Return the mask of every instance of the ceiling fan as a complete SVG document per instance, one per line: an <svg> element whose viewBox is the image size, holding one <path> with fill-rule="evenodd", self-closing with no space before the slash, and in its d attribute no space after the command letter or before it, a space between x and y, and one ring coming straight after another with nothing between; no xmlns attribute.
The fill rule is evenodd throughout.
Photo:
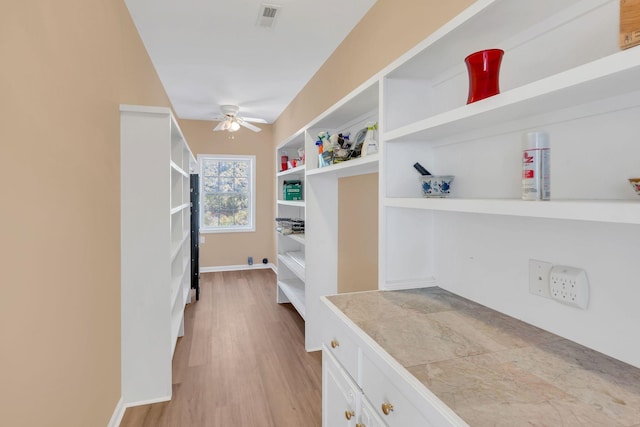
<svg viewBox="0 0 640 427"><path fill-rule="evenodd" d="M262 123L266 123L266 121L262 119L244 118L237 115L239 111L239 107L234 105L222 105L220 108L222 115L214 120L221 121L212 131L222 131L235 132L240 129L241 126L256 132L260 132L262 129L248 122Z"/></svg>

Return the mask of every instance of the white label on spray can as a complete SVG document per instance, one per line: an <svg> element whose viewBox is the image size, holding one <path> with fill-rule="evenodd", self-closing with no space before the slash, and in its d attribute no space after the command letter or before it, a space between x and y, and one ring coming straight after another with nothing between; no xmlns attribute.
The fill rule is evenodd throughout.
<svg viewBox="0 0 640 427"><path fill-rule="evenodd" d="M524 135L523 143L522 166L522 200L550 200L550 154L548 133L542 132L532 132Z"/></svg>

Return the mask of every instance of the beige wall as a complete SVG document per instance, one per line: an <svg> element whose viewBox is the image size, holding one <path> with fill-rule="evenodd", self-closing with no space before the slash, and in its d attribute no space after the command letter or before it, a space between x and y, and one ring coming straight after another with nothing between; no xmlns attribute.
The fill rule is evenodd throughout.
<svg viewBox="0 0 640 427"><path fill-rule="evenodd" d="M0 225L1 248L0 342L0 424L10 426L106 426L120 397L120 279L119 102L169 106L169 102L144 49L122 0L32 0L4 2L0 20L0 139L2 146L2 209Z"/></svg>
<svg viewBox="0 0 640 427"><path fill-rule="evenodd" d="M338 224L338 293L354 292L378 289L378 174L374 173L339 179L338 202L338 216L340 220Z"/></svg>
<svg viewBox="0 0 640 427"><path fill-rule="evenodd" d="M270 263L275 263L274 217L275 181L275 155L272 143L272 125L258 125L263 129L259 134L243 128L233 134L235 139L229 139L229 132L212 132L215 122L188 120L180 120L180 126L195 156L199 154L239 154L256 156L256 232L228 233L212 233L202 234L206 242L200 246L200 268L235 265L246 265L248 256L252 256L256 265L264 258L268 258Z"/></svg>

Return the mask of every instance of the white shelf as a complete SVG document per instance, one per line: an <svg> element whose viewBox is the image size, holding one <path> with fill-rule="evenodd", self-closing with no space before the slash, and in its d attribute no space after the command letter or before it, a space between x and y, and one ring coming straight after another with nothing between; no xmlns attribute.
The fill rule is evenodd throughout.
<svg viewBox="0 0 640 427"><path fill-rule="evenodd" d="M175 346L177 342L177 339L180 335L180 331L183 320L184 315L182 310L178 313L173 313L171 321L171 332L172 354L175 350Z"/></svg>
<svg viewBox="0 0 640 427"><path fill-rule="evenodd" d="M276 148L276 152L279 152L279 150L286 150L291 148L296 149L304 146L305 139L304 130L300 130L295 134L290 137L282 143ZM279 156L278 159L279 161Z"/></svg>
<svg viewBox="0 0 640 427"><path fill-rule="evenodd" d="M188 230L185 230L183 235L180 241L176 242L173 243L173 246L171 250L170 260L173 261L178 253L179 253L182 246L187 239L189 239L190 235L190 230L186 229Z"/></svg>
<svg viewBox="0 0 640 427"><path fill-rule="evenodd" d="M282 177L290 175L298 175L303 176L305 172L305 165L303 164L294 168L283 171L278 172L277 175L278 177Z"/></svg>
<svg viewBox="0 0 640 427"><path fill-rule="evenodd" d="M295 279L278 279L278 286L303 319L305 319L306 310L305 309L305 286L302 281Z"/></svg>
<svg viewBox="0 0 640 427"><path fill-rule="evenodd" d="M301 233L294 233L290 234L280 234L294 241L303 245L305 244L305 234Z"/></svg>
<svg viewBox="0 0 640 427"><path fill-rule="evenodd" d="M177 298L180 294L182 279L182 274L181 274L176 277L172 278L171 283L171 292L170 299L172 306L175 304Z"/></svg>
<svg viewBox="0 0 640 427"><path fill-rule="evenodd" d="M171 168L175 170L175 171L188 178L189 178L189 174L186 172L178 165L173 161L171 161L170 164Z"/></svg>
<svg viewBox="0 0 640 427"><path fill-rule="evenodd" d="M564 9L575 7L579 0L537 0L533 2L525 2L493 0L477 0L450 21L441 27L387 68L385 75L393 78L414 79L431 79L458 63L470 53L490 47L502 47L503 42L527 28L535 27ZM568 13L569 17L584 10L579 4L578 9Z"/></svg>
<svg viewBox="0 0 640 427"><path fill-rule="evenodd" d="M539 218L575 220L628 224L640 224L640 201L598 200L562 200L540 201L526 201L515 199L465 199L445 198L441 199L431 198L386 198L383 203L387 207L393 207L442 211L515 216Z"/></svg>
<svg viewBox="0 0 640 427"><path fill-rule="evenodd" d="M186 285L183 290L183 303L186 304L189 300L189 294L191 289L190 282L187 287Z"/></svg>
<svg viewBox="0 0 640 427"><path fill-rule="evenodd" d="M175 277L171 279L171 303L174 304L176 300L179 296L182 296L180 291L182 290L184 278L187 273L187 269L189 271L190 263L182 261L182 271ZM184 298L180 301L187 301ZM186 261L189 261L188 258L185 258Z"/></svg>
<svg viewBox="0 0 640 427"><path fill-rule="evenodd" d="M185 203L171 209L170 214L171 212L171 215L178 213L184 209L190 207L190 203Z"/></svg>
<svg viewBox="0 0 640 427"><path fill-rule="evenodd" d="M290 253L286 254L278 254L278 259L283 264L301 280L304 282L305 280L305 267L289 255Z"/></svg>
<svg viewBox="0 0 640 427"><path fill-rule="evenodd" d="M170 257L170 261L173 261L176 257L178 253L179 253L182 246L183 241L181 240L173 243L173 246L171 250Z"/></svg>
<svg viewBox="0 0 640 427"><path fill-rule="evenodd" d="M376 154L354 159L324 167L307 171L307 176L313 176L329 174L334 174L339 177L344 177L368 174L378 172L379 154Z"/></svg>
<svg viewBox="0 0 640 427"><path fill-rule="evenodd" d="M361 116L366 113L371 112L372 108L377 108L379 99L379 83L377 78L371 78L320 115L310 124L306 127L317 129L340 129L349 121Z"/></svg>
<svg viewBox="0 0 640 427"><path fill-rule="evenodd" d="M298 201L279 200L277 201L278 205L288 206L299 207L305 207L305 202L304 200Z"/></svg>
<svg viewBox="0 0 640 427"><path fill-rule="evenodd" d="M627 93L640 89L640 55L633 49L629 49L552 76L497 95L478 102L463 106L413 123L385 133L383 138L387 142L410 141L428 141L495 125L520 118L545 113L551 109L555 111Z"/></svg>
<svg viewBox="0 0 640 427"><path fill-rule="evenodd" d="M279 232L277 234L282 237L286 239L289 239L298 243L304 246L306 242L304 233L296 233L286 234Z"/></svg>
<svg viewBox="0 0 640 427"><path fill-rule="evenodd" d="M305 255L304 251L291 251L286 253L286 255L299 265L300 267L304 269L306 264Z"/></svg>

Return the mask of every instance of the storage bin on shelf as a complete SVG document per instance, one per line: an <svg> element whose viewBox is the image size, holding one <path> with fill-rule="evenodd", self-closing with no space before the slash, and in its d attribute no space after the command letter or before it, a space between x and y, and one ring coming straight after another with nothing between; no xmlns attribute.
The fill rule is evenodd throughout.
<svg viewBox="0 0 640 427"><path fill-rule="evenodd" d="M298 180L288 180L283 182L283 194L284 200L291 201L303 200L302 181Z"/></svg>

